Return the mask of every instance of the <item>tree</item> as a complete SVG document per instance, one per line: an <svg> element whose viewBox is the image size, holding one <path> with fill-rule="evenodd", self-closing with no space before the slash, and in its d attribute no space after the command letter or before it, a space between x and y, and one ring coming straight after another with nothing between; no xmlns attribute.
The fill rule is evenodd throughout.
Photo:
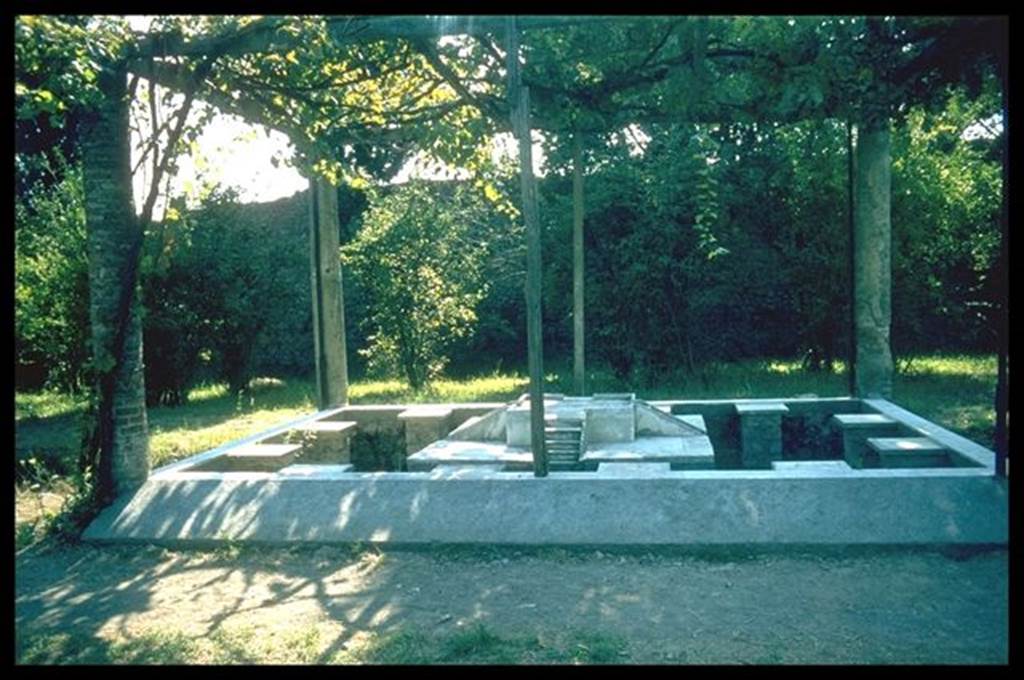
<svg viewBox="0 0 1024 680"><path fill-rule="evenodd" d="M29 385L39 386L44 383L52 387L77 393L87 384L86 365L89 357L88 264L85 252L86 241L84 199L80 166L66 166L58 154L53 176L60 178L52 185L42 182L33 183L30 190L15 195L15 333L19 386L24 385L26 376L32 372L36 376L27 378Z"/></svg>
<svg viewBox="0 0 1024 680"><path fill-rule="evenodd" d="M466 187L434 187L422 182L412 182L372 201L364 223L355 240L343 249L344 260L372 302L365 322L369 327L369 347L365 350L371 369L401 373L413 389L419 389L438 376L448 362L451 342L470 333L476 320L476 306L486 293L486 283L482 278L482 263L488 250L489 221L486 202Z"/></svg>

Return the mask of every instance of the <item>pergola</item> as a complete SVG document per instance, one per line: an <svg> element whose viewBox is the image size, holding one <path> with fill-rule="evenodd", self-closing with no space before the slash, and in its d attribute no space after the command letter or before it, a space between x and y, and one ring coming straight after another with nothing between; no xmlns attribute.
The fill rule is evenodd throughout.
<svg viewBox="0 0 1024 680"><path fill-rule="evenodd" d="M136 244L141 246L141 235L133 231L128 151L127 106L124 100L126 71L193 96L217 57L277 51L290 47L287 39L270 24L258 21L233 36L187 40L178 35L148 35L127 59L111 68L101 82L106 96L84 138L84 152L91 267L91 306L96 352L100 357L105 347L116 360L101 382L101 455L109 459L115 490L139 485L147 477L145 408L142 396L141 333L135 302ZM426 45L444 35L502 35L506 51L507 105L501 110L478 100L435 54L430 63L467 103L477 106L503 128L510 127L518 141L523 215L527 244L526 302L532 449L536 476L547 475L544 430L540 227L530 130L540 128L573 136L574 380L576 392L584 393L583 196L582 133L604 131L553 127L543 116L531 121L530 88L544 85L523 80L519 60L520 30L564 27L575 24L639 20L635 17L517 17L473 16L443 17L382 16L378 17L329 17L326 28L337 45L400 38ZM889 349L890 301L890 163L888 117L878 116L860 121L855 148L851 137L850 154L851 325L853 332L850 391L853 396L890 396L893 365ZM336 192L328 181L311 172L310 211L311 272L318 400L321 409L347 403L347 375L341 270L337 255L339 230ZM937 36L897 77L909 80L947 58L966 40L1005 30L1004 23L978 20L960 30ZM997 397L997 471L1003 473L1006 450L1006 309L1002 309L999 327L999 367ZM254 123L270 124L257 100L246 97L234 98L214 90L203 98ZM675 117L665 108L629 114L634 122L727 122L725 110L709 111L703 119ZM169 56L206 58L193 72L153 58ZM1005 145L1001 264L1007 254ZM1005 116L1006 58L1003 50L1001 64Z"/></svg>

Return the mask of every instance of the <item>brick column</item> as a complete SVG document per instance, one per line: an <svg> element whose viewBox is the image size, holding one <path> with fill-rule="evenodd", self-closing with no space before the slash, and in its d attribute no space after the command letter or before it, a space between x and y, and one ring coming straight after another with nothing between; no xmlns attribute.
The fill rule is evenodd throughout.
<svg viewBox="0 0 1024 680"><path fill-rule="evenodd" d="M129 103L127 99L125 70L117 68L102 72L100 84L104 99L84 123L82 133L83 170L88 236L90 311L94 361L102 371L114 365L113 347L122 283L132 264L132 249L140 226L133 210L129 136ZM147 417L145 403L141 322L138 291L133 288L122 360L116 372L113 399L113 434L110 446L100 452L101 467L108 466L112 492L118 495L141 485L149 474Z"/></svg>

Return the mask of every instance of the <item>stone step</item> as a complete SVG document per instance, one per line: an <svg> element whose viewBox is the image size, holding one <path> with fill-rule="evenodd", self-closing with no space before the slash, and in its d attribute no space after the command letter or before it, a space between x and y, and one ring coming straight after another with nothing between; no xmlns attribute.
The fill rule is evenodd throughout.
<svg viewBox="0 0 1024 680"><path fill-rule="evenodd" d="M876 468L880 466L879 454L867 445L867 438L893 436L900 434L900 424L887 416L880 414L835 414L831 419L838 427L842 434L844 459L854 468Z"/></svg>
<svg viewBox="0 0 1024 680"><path fill-rule="evenodd" d="M893 419L881 414L835 414L832 419L841 429L861 429L893 426L897 424Z"/></svg>
<svg viewBox="0 0 1024 680"><path fill-rule="evenodd" d="M340 421L318 420L301 425L263 441L267 444L300 444L302 448L300 459L305 463L336 465L350 463L350 439L359 424L353 421Z"/></svg>
<svg viewBox="0 0 1024 680"><path fill-rule="evenodd" d="M674 417L684 423L706 434L707 432L707 427L703 416L699 414L676 414Z"/></svg>
<svg viewBox="0 0 1024 680"><path fill-rule="evenodd" d="M788 412L789 410L785 404L780 402L769 402L767 403L738 403L734 405L735 410L740 416L753 415L780 415Z"/></svg>
<svg viewBox="0 0 1024 680"><path fill-rule="evenodd" d="M877 455L880 467L887 468L948 467L952 465L949 451L941 445L926 437L876 437L867 439L867 446Z"/></svg>
<svg viewBox="0 0 1024 680"><path fill-rule="evenodd" d="M451 429L452 407L443 405L424 405L411 407L398 414L397 418L404 426L407 454L411 455L417 452L436 441L445 438Z"/></svg>
<svg viewBox="0 0 1024 680"><path fill-rule="evenodd" d="M226 453L194 466L190 469L196 471L233 472L242 471L275 472L290 465L298 456L302 447L298 444L267 444L258 443L240 446L230 450Z"/></svg>

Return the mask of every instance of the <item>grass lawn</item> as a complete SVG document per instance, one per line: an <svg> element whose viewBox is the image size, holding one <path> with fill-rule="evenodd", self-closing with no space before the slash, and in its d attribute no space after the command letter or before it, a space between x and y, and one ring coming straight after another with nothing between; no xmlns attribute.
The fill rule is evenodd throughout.
<svg viewBox="0 0 1024 680"><path fill-rule="evenodd" d="M309 380L264 378L254 380L249 395L231 395L224 384L193 388L185 406L156 408L149 409L151 465L156 468L316 411L313 385ZM19 460L16 493L16 528L20 545L31 540L42 520L55 516L67 485L63 480L74 471L86 402L64 394L44 393L16 394L16 453ZM909 410L990 448L993 444L996 360L994 356L946 356L915 356L895 378L893 401ZM812 394L822 397L846 395L847 383L841 365L836 373L803 371L796 361L766 360L710 366L698 378L679 373L658 376L657 383L632 385L600 372L589 377L589 391L632 391L646 399L787 397ZM461 380L442 380L417 393L398 380L354 382L349 389L351 404L495 401L509 401L527 390L527 377L519 373L499 373ZM571 369L548 373L546 390L571 393Z"/></svg>

